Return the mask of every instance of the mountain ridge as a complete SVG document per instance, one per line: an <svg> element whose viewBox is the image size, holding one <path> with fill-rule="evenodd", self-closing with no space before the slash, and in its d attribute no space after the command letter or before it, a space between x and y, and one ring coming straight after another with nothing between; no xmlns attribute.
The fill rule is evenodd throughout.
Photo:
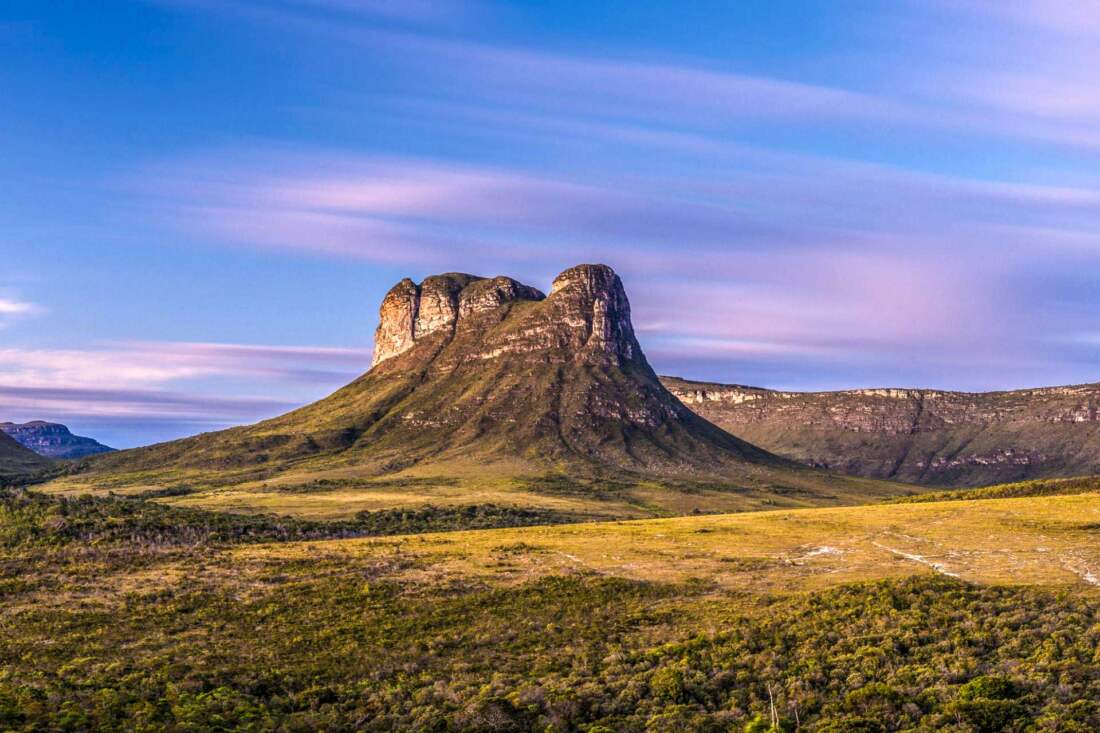
<svg viewBox="0 0 1100 733"><path fill-rule="evenodd" d="M0 483L6 483L18 481L29 478L44 471L52 466L51 461L26 448L4 432L0 430Z"/></svg>
<svg viewBox="0 0 1100 733"><path fill-rule="evenodd" d="M1100 473L1100 383L979 392L906 388L869 388L823 392L797 392L690 380L665 376L660 379L690 409L744 439L799 462L851 474L931 486L972 486L1041 478L1055 478Z"/></svg>
<svg viewBox="0 0 1100 733"><path fill-rule="evenodd" d="M72 460L115 450L91 438L75 435L63 424L37 420L20 424L11 422L0 423L0 432L4 432L25 447L44 457L62 460Z"/></svg>

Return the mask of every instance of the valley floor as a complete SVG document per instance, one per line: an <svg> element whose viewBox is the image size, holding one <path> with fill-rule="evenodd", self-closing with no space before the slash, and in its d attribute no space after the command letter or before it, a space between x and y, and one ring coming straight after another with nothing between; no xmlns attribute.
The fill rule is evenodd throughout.
<svg viewBox="0 0 1100 733"><path fill-rule="evenodd" d="M63 542L40 528L72 526L80 509L10 503L0 517L0 730L225 730L712 731L769 730L774 711L780 730L1091 731L1100 726L1100 494L1075 495L915 503L284 543L177 541L156 529Z"/></svg>
<svg viewBox="0 0 1100 733"><path fill-rule="evenodd" d="M491 504L526 508L590 519L634 519L683 515L695 512L718 513L780 508L861 504L915 493L922 489L911 485L823 473L800 468L776 470L747 465L739 479L638 477L619 472L614 478L592 478L551 471L544 465L515 461L455 460L382 476L364 476L361 467L299 467L258 478L252 469L238 473L187 471L80 474L62 477L40 487L43 492L67 496L116 494L122 496L158 495L158 501L175 506L245 514L270 513L313 519L348 519L363 511L371 512L428 507L462 507Z"/></svg>

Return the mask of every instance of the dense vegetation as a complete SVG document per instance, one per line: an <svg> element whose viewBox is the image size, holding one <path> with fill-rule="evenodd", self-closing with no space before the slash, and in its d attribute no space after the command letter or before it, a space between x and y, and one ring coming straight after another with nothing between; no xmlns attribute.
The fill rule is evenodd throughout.
<svg viewBox="0 0 1100 733"><path fill-rule="evenodd" d="M505 589L467 585L415 590L386 580L380 566L343 568L323 559L280 567L247 592L229 582L204 585L197 575L178 587L129 594L111 603L56 606L26 602L18 593L6 598L0 649L0 728L14 730L207 730L732 731L794 730L839 731L936 730L975 731L1095 731L1100 725L1100 607L1093 602L1036 591L972 587L936 577L846 586L826 593L761 601L711 596L702 585L662 585L588 576L552 577ZM207 572L228 572L225 558L208 563Z"/></svg>
<svg viewBox="0 0 1100 733"><path fill-rule="evenodd" d="M914 503L982 499L1009 498L1081 494L1085 493L1100 492L1100 476L1086 476L1073 478L1055 479L1043 479L996 485L978 488L929 492L893 499L898 503Z"/></svg>
<svg viewBox="0 0 1100 733"><path fill-rule="evenodd" d="M33 545L61 545L74 542L108 545L121 543L169 546L263 542L388 535L447 530L522 526L576 521L572 515L542 509L520 508L489 504L454 507L429 507L359 512L351 520L319 521L271 515L242 515L163 505L149 500L187 494L181 489L158 490L134 497L53 497L32 491L0 488L0 548Z"/></svg>
<svg viewBox="0 0 1100 733"><path fill-rule="evenodd" d="M533 535L511 533L466 571L450 565L473 553L471 534L328 543L309 541L357 525L228 515L163 506L150 499L164 496L58 499L23 490L0 493L0 731L382 731L785 732L957 731L1100 731L1100 598L1090 592L972 585L937 575L847 584L816 593L733 592L706 580L650 582L576 571L552 561L559 553ZM457 520L451 510L427 510L419 519L390 519L382 528ZM486 521L516 516L472 509ZM306 542L274 545L252 543L305 537Z"/></svg>

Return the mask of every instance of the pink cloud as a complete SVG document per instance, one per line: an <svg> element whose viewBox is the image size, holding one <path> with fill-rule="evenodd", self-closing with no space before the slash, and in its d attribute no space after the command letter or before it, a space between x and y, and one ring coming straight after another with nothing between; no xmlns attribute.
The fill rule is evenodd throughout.
<svg viewBox="0 0 1100 733"><path fill-rule="evenodd" d="M177 342L134 342L87 349L42 349L0 348L0 384L9 388L124 389L157 388L188 380L213 377L244 377L294 381L307 375L310 368L353 375L366 370L370 356L369 350L344 348L260 346L253 345Z"/></svg>
<svg viewBox="0 0 1100 733"><path fill-rule="evenodd" d="M18 421L37 419L62 420L73 418L83 420L127 420L145 422L188 422L221 425L250 421L272 416L296 407L293 402L260 398L214 396L209 394L158 390L122 389L91 389L75 387L17 387L0 384L0 419Z"/></svg>

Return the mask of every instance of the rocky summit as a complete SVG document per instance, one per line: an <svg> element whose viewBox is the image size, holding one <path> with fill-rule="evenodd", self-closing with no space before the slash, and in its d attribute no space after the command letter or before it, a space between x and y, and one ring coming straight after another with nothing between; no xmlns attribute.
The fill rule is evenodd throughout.
<svg viewBox="0 0 1100 733"><path fill-rule="evenodd" d="M771 457L698 419L661 386L634 336L628 300L619 277L607 266L583 265L566 270L553 281L549 295L505 277L486 279L456 273L429 278L418 286L403 280L386 296L380 312L379 341L371 381L407 380L410 375L421 375L402 403L369 429L385 442L385 435L405 434L402 445L418 444L435 453L442 445L502 455L529 455L546 460L578 461L651 471L680 471L715 467L727 459L773 461Z"/></svg>
<svg viewBox="0 0 1100 733"><path fill-rule="evenodd" d="M662 382L693 411L745 440L803 463L851 474L935 486L972 486L1037 478L1066 477L1100 473L1100 384L979 393L917 389L862 389L832 392L788 392L662 377Z"/></svg>
<svg viewBox="0 0 1100 733"><path fill-rule="evenodd" d="M845 486L846 479L820 474L738 439L690 411L660 383L637 341L631 321L629 301L619 276L605 265L579 265L557 275L547 294L507 277L485 278L456 272L397 283L381 301L372 369L326 399L256 425L96 458L79 469L91 473L128 473L145 481L153 474L178 476L179 471L219 472L218 481L268 480L292 470L296 475L337 471L362 477L431 472L442 466L477 465L479 475L518 475L629 476L633 480L687 480L774 487L808 499L837 502L836 490L864 491L865 485ZM896 489L875 485L870 492L896 493ZM823 483L831 488L815 494Z"/></svg>
<svg viewBox="0 0 1100 733"><path fill-rule="evenodd" d="M112 451L113 449L91 438L74 435L66 425L41 421L33 421L19 424L9 422L0 424L0 430L13 438L23 446L42 456L54 459L69 460Z"/></svg>
<svg viewBox="0 0 1100 733"><path fill-rule="evenodd" d="M393 287L384 298L379 315L380 321L376 333L372 367L385 360L411 349L419 340L438 332L446 330L453 333L460 318L466 323L477 314L493 310L507 303L522 300L542 300L545 296L539 291L506 277L488 279L461 273L449 273L426 278L419 286L407 277Z"/></svg>

